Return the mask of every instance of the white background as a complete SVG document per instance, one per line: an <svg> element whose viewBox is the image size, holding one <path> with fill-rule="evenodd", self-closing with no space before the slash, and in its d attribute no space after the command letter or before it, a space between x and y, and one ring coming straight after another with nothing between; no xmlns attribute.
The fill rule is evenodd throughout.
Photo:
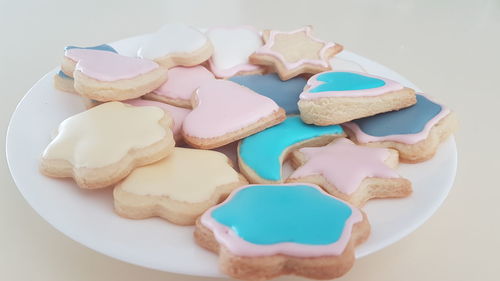
<svg viewBox="0 0 500 281"><path fill-rule="evenodd" d="M235 24L252 24L259 28L271 27L286 30L312 23L318 37L339 42L350 50L384 64L405 76L425 91L456 111L462 125L456 137L459 154L459 166L455 185L441 209L424 225L405 239L379 252L359 260L343 280L497 280L500 240L499 184L495 180L500 166L497 160L500 155L498 150L499 130L497 113L500 106L498 81L500 77L500 0L450 1L399 1L313 1L175 1L24 1L0 0L0 95L0 125L4 136L10 115L26 91L45 73L59 64L64 45L95 45L156 30L165 22L182 22L200 26ZM2 156L0 169L0 280L197 280L203 279L149 270L117 261L89 250L62 235L45 222L28 206L15 187Z"/></svg>

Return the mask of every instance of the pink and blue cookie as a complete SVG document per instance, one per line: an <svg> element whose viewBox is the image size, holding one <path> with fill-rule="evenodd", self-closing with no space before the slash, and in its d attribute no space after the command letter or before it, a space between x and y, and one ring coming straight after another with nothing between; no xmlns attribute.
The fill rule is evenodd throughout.
<svg viewBox="0 0 500 281"><path fill-rule="evenodd" d="M389 112L356 120L343 124L351 139L360 144L377 147L383 147L395 149L399 152L401 162L415 163L425 161L433 157L437 150L439 145L446 139L456 130L458 123L454 113L444 106L433 101L424 94L419 93L416 95L417 101L416 105L397 111Z"/></svg>
<svg viewBox="0 0 500 281"><path fill-rule="evenodd" d="M406 197L412 193L412 186L410 181L400 176L395 169L399 163L397 151L392 149L371 147L357 145L345 138L338 138L328 145L321 147L306 147L295 151L292 155L292 162L298 167L286 181L317 184L329 193L356 206L362 206L367 201L373 198L387 198Z"/></svg>
<svg viewBox="0 0 500 281"><path fill-rule="evenodd" d="M314 75L308 81L306 86L300 96L300 100L298 104L301 116L304 122L321 126L344 123L352 120L374 115L380 113L401 109L415 104L416 100L414 90L406 87L395 81L386 78L364 73L341 71L329 71Z"/></svg>
<svg viewBox="0 0 500 281"><path fill-rule="evenodd" d="M336 138L345 136L344 132L341 126L336 125L326 126L316 126L303 123L298 115L287 118L284 122L243 139L239 144L238 149L238 160L240 171L251 183L283 183L282 167L283 163L294 150L308 146L322 146L327 144Z"/></svg>
<svg viewBox="0 0 500 281"><path fill-rule="evenodd" d="M235 76L228 79L250 89L275 101L280 107L284 108L287 114L299 114L298 103L300 95L307 81L302 77L295 77L285 81L281 80L277 74L274 73L270 74L261 74Z"/></svg>
<svg viewBox="0 0 500 281"><path fill-rule="evenodd" d="M282 275L290 274L319 279L329 279L339 277L349 271L355 260L354 248L367 239L370 232L370 226L364 213L360 210L343 201L328 194L316 185L300 184L263 185L248 185L235 190L224 202L206 211L197 221L194 240L201 246L218 254L221 271L234 278L248 280L266 280Z"/></svg>

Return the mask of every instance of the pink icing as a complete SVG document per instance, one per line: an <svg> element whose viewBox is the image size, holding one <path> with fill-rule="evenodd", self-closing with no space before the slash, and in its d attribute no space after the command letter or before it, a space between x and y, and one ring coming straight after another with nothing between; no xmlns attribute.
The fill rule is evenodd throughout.
<svg viewBox="0 0 500 281"><path fill-rule="evenodd" d="M440 113L435 116L427 123L422 131L418 133L414 134L402 134L383 136L380 137L376 136L369 135L362 131L358 125L353 122L349 122L341 125L346 127L354 133L357 141L360 143L365 143L387 141L391 141L403 143L408 144L414 144L427 138L431 130L436 124L450 113L450 110L443 105L440 104L442 109ZM428 96L421 93L418 94L426 96L430 100L431 100Z"/></svg>
<svg viewBox="0 0 500 281"><path fill-rule="evenodd" d="M382 77L370 74L358 72L350 71L353 73L382 80L386 83L384 86L376 88L360 90L338 91L318 92L314 93L310 93L309 90L314 88L319 85L324 84L325 82L317 80L317 77L323 73L317 74L311 77L308 81L304 90L300 95L300 99L312 99L326 97L353 97L374 96L381 95L386 93L403 89L403 86L399 83L395 81Z"/></svg>
<svg viewBox="0 0 500 281"><path fill-rule="evenodd" d="M168 80L164 84L154 91L155 94L173 99L189 100L194 92L199 86L208 81L215 79L214 75L203 66L195 66L193 67L175 67L168 70Z"/></svg>
<svg viewBox="0 0 500 281"><path fill-rule="evenodd" d="M363 180L370 177L385 178L399 178L398 174L383 162L389 157L389 151L384 148L375 148L355 145L351 140L341 138L326 146L322 147L313 147L303 148L298 151L306 157L306 163L293 172L290 178L294 179L314 175L322 175L327 181L335 186L340 191L345 194L351 194L357 190Z"/></svg>
<svg viewBox="0 0 500 281"><path fill-rule="evenodd" d="M343 253L351 237L353 225L363 220L363 216L359 210L348 203L336 198L338 200L343 202L351 207L352 213L349 219L346 222L341 237L334 243L326 245L310 245L287 242L268 245L259 245L248 242L239 237L234 231L226 226L219 223L212 217L211 213L217 206L208 209L201 217L201 223L213 232L216 240L222 245L228 248L233 254L241 256L267 256L279 254L300 257L338 256ZM230 201L237 192L252 185L241 187L232 192L230 196L222 203L218 206L222 205ZM315 185L307 184L317 189L326 196L333 197ZM280 184L283 185L297 185L295 184Z"/></svg>
<svg viewBox="0 0 500 281"><path fill-rule="evenodd" d="M158 64L150 60L123 56L112 52L98 50L84 49L70 49L65 51L65 56L77 63L75 70L81 71L85 75L100 81L114 81L134 78L138 76L152 71L160 67Z"/></svg>
<svg viewBox="0 0 500 281"><path fill-rule="evenodd" d="M240 72L249 72L261 70L262 68L261 66L249 63L241 64L236 65L230 68L226 68L226 69L218 67L214 62L211 57L208 62L209 62L209 66L211 71L218 77L223 78L231 77L235 75ZM213 27L207 30L206 34L213 30L220 29L246 29L251 31L255 33L259 37L261 36L259 31L252 26L246 25L240 26L220 27ZM229 40L228 44L231 45L230 38L227 39ZM245 42L237 42L237 44L241 44ZM215 53L219 50L214 50ZM235 45L235 42L231 43Z"/></svg>
<svg viewBox="0 0 500 281"><path fill-rule="evenodd" d="M252 124L262 118L270 115L279 109L278 105L272 100L236 83L226 80L213 80L203 84L195 93L198 103L184 121L183 128L184 133L190 136L201 138L212 138L219 137L228 133L236 131Z"/></svg>
<svg viewBox="0 0 500 281"><path fill-rule="evenodd" d="M337 44L331 42L327 42L316 38L311 35L312 30L310 26L306 26L300 29L288 32L284 32L271 30L269 36L269 38L265 45L255 52L258 54L264 54L273 56L279 59L288 70L292 70L304 64L318 65L324 67L330 67L328 60L325 55L326 51ZM285 58L282 54L275 51L271 49L275 42L276 35L283 34L290 35L301 32L305 32L310 39L310 40L318 42L324 44L323 48L320 50L319 54L320 60L305 59L301 59L295 62L287 62Z"/></svg>
<svg viewBox="0 0 500 281"><path fill-rule="evenodd" d="M140 99L133 99L131 100L127 100L122 102L135 106L154 106L158 107L162 109L166 112L172 117L174 121L173 134L175 138L180 137L181 133L182 125L186 116L187 116L190 110L183 108L173 106L160 102L148 100Z"/></svg>

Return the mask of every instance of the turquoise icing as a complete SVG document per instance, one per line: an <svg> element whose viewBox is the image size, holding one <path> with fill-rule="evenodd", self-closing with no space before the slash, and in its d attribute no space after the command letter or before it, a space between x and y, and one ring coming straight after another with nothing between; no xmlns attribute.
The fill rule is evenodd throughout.
<svg viewBox="0 0 500 281"><path fill-rule="evenodd" d="M64 50L77 49L87 49L98 50L107 51L115 53L118 53L114 48L109 45L105 44L102 44L100 45L88 47L68 46L65 47ZM73 79L73 78L68 76L61 71L59 71L58 74L61 78L74 80Z"/></svg>
<svg viewBox="0 0 500 281"><path fill-rule="evenodd" d="M370 77L360 74L349 72L324 72L326 73L319 74L316 79L318 81L325 82L308 91L312 93L335 91L341 91L362 90L371 89L381 87L385 85L385 82L381 79Z"/></svg>
<svg viewBox="0 0 500 281"><path fill-rule="evenodd" d="M337 242L342 234L346 222L352 214L352 208L340 200L322 193L317 189L307 185L255 185L239 191L227 202L214 209L211 215L216 221L230 228L241 238L251 243L265 245L287 242L312 245L325 245Z"/></svg>
<svg viewBox="0 0 500 281"><path fill-rule="evenodd" d="M272 181L277 181L281 180L281 164L280 157L288 147L300 142L325 135L338 134L344 133L342 129L339 125L321 126L309 125L302 122L299 116L289 117L283 122L277 125L243 139L240 144L239 151L239 158L259 176L264 179Z"/></svg>
<svg viewBox="0 0 500 281"><path fill-rule="evenodd" d="M277 74L273 73L274 74L256 75L250 75L236 76L229 79L234 82L246 87L260 94L270 98L276 102L280 107L284 108L287 114L298 114L299 112L297 102L299 101L299 97L307 81L301 77L295 77L286 81L282 81Z"/></svg>
<svg viewBox="0 0 500 281"><path fill-rule="evenodd" d="M391 135L412 134L416 134L422 131L428 122L441 112L442 108L440 105L433 102L422 95L418 94L416 96L417 102L415 105L401 110L384 113L352 121L357 124L364 133L373 136L381 137Z"/></svg>

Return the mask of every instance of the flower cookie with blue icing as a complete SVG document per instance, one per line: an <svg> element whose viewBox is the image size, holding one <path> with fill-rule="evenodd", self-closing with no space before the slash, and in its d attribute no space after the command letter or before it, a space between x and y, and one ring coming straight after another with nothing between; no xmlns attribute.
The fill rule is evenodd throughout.
<svg viewBox="0 0 500 281"><path fill-rule="evenodd" d="M316 185L298 183L296 184L264 185L248 185L235 190L224 202L208 210L198 219L194 236L199 245L219 255L219 264L221 271L233 278L248 280L266 280L282 275L292 274L317 279L331 279L344 275L352 266L355 259L354 248L367 239L370 232L370 226L364 213L360 210L343 201L328 194Z"/></svg>
<svg viewBox="0 0 500 281"><path fill-rule="evenodd" d="M371 147L357 145L345 138L338 138L328 145L321 147L307 147L299 149L292 154L292 163L299 167L287 178L287 182L297 182L317 184L329 193L356 206L361 206L371 198L387 198L406 197L412 193L412 186L410 181L399 176L395 169L399 163L397 151L392 149Z"/></svg>
<svg viewBox="0 0 500 281"><path fill-rule="evenodd" d="M239 144L238 149L238 161L240 170L251 183L283 183L283 176L282 167L283 163L294 150L307 146L322 146L328 144L335 138L345 136L343 129L339 125L323 126L316 126L303 123L298 115L287 118L284 122L243 139Z"/></svg>
<svg viewBox="0 0 500 281"><path fill-rule="evenodd" d="M356 120L343 124L350 138L359 144L377 147L383 147L395 149L399 152L401 162L414 163L425 161L433 157L437 150L440 143L447 139L456 129L458 124L455 114L446 107L433 101L428 97L421 93L417 93L416 97L417 101L415 105L401 110L384 113Z"/></svg>
<svg viewBox="0 0 500 281"><path fill-rule="evenodd" d="M308 81L306 86L300 96L300 100L298 104L301 116L304 122L322 126L335 124L339 124L364 117L371 116L380 113L401 109L412 105L416 103L415 91L389 79L369 74L343 71L329 71L314 75Z"/></svg>
<svg viewBox="0 0 500 281"><path fill-rule="evenodd" d="M73 77L66 74L61 70L60 69L56 75L54 75L54 87L59 90L62 91L72 93L77 93L75 89L74 88L74 81ZM72 49L89 49L107 51L115 53L117 53L117 52L114 48L109 45L105 44L104 44L96 46L88 47L67 46L63 49L65 50Z"/></svg>

